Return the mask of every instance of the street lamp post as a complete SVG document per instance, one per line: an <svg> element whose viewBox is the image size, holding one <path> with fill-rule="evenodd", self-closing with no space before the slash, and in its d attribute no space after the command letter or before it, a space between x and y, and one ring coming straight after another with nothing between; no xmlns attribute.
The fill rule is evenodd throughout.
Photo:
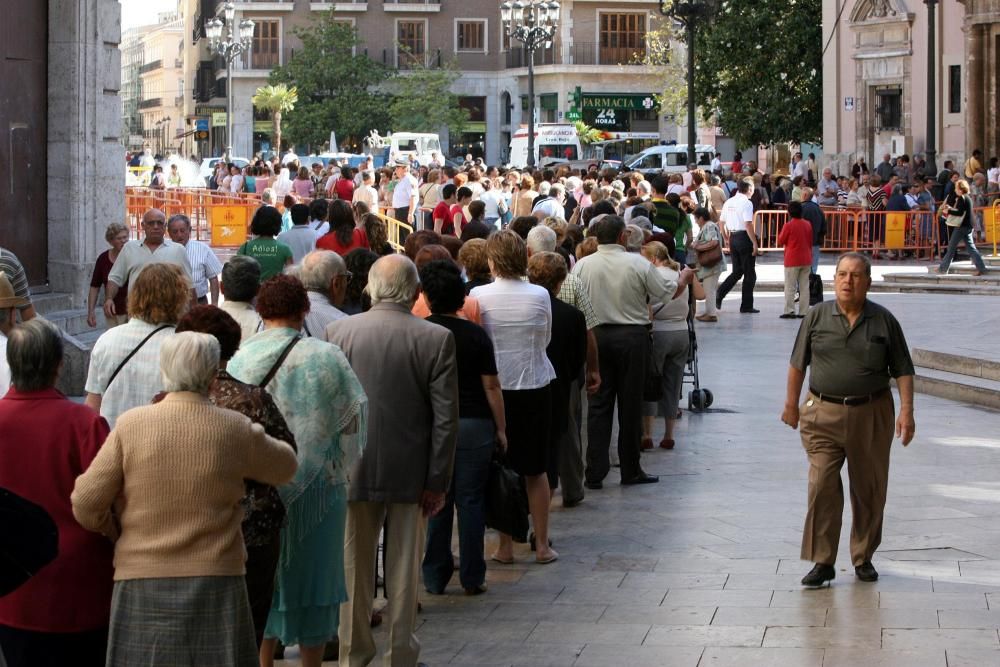
<svg viewBox="0 0 1000 667"><path fill-rule="evenodd" d="M696 27L713 11L715 3L711 0L661 0L660 9L661 13L683 24L686 32L687 63L687 164L697 164L697 160L695 147L697 139L696 130L696 120L694 55L696 31Z"/></svg>
<svg viewBox="0 0 1000 667"><path fill-rule="evenodd" d="M935 19L936 7L938 0L924 0L928 9L928 44L927 49L928 53L927 74L927 120L925 162L925 176L935 177L937 173L936 158L936 91L935 87L936 79L935 28Z"/></svg>
<svg viewBox="0 0 1000 667"><path fill-rule="evenodd" d="M523 44L528 59L528 95L529 99L528 122L527 165L530 169L535 166L535 106L534 83L534 52L541 47L550 48L558 23L560 8L559 3L553 0L516 0L503 2L500 7L504 33Z"/></svg>
<svg viewBox="0 0 1000 667"><path fill-rule="evenodd" d="M223 7L223 14L225 18L225 23L217 16L207 21L205 27L205 33L209 40L210 50L225 59L227 71L226 144L224 155L224 159L227 163L231 161L232 151L232 110L233 102L232 79L232 62L251 47L254 29L254 22L247 18L239 22L238 31L234 30L235 16L235 7L233 2L226 2ZM226 27L226 38L222 39L223 27Z"/></svg>

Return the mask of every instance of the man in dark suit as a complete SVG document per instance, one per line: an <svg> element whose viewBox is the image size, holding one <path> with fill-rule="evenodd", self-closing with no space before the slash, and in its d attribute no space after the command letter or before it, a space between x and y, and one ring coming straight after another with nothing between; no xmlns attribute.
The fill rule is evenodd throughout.
<svg viewBox="0 0 1000 667"><path fill-rule="evenodd" d="M420 284L415 265L403 255L390 255L379 259L370 270L368 288L373 305L369 312L333 322L326 328L327 340L341 347L369 397L367 448L351 472L345 546L345 571L349 600L342 605L339 632L341 665L356 667L369 664L377 654L370 626L375 577L374 567L379 533L387 518L389 526L386 537L386 581L389 598L389 640L385 663L417 665L420 645L416 637L417 591L427 518L441 510L450 482L458 431L458 389L455 344L451 331L411 315Z"/></svg>

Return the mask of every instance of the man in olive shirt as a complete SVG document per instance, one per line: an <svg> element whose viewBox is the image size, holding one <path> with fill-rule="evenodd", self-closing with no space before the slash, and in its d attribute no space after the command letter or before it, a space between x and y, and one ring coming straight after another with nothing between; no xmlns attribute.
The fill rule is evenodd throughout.
<svg viewBox="0 0 1000 667"><path fill-rule="evenodd" d="M894 432L906 447L914 435L913 400L913 366L900 324L888 310L866 299L871 282L871 264L866 256L848 252L838 260L835 277L836 300L818 305L807 313L793 348L787 382L787 397L781 421L796 429L801 421L801 438L810 462L808 500L801 558L816 563L801 583L814 588L834 579L844 500L840 472L846 458L848 465L853 521L850 543L852 563L860 581L876 581L879 575L870 561L881 540L891 444ZM894 429L894 408L889 379L896 378L901 405ZM798 405L807 366L811 366L808 397L800 409Z"/></svg>

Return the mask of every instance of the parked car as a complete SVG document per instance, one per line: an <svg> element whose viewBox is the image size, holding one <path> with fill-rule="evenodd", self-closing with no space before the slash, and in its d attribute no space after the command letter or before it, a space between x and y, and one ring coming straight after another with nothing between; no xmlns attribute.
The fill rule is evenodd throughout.
<svg viewBox="0 0 1000 667"><path fill-rule="evenodd" d="M205 187L209 187L209 182L218 162L223 159L221 157L203 158L200 168L199 175L205 183ZM236 165L241 169L250 164L249 160L242 158L232 158L231 162Z"/></svg>
<svg viewBox="0 0 1000 667"><path fill-rule="evenodd" d="M673 145L658 145L647 148L625 162L625 168L634 171L638 171L646 175L652 175L676 173L683 173L687 171L687 144L675 144ZM700 144L695 146L698 167L709 168L716 149L710 145Z"/></svg>

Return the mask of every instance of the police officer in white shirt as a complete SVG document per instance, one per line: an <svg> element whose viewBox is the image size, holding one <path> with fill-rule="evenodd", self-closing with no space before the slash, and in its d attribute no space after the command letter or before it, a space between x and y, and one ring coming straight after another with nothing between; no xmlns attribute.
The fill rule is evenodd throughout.
<svg viewBox="0 0 1000 667"><path fill-rule="evenodd" d="M732 271L726 279L719 287L716 299L717 308L720 308L725 295L742 279L742 298L740 313L758 313L759 309L754 309L753 292L756 282L755 260L760 253L753 222L754 212L750 198L755 190L752 178L745 178L739 181L737 194L726 201L722 208L720 220L727 243L730 249L732 261Z"/></svg>
<svg viewBox="0 0 1000 667"><path fill-rule="evenodd" d="M415 217L419 204L419 195L417 179L410 173L409 162L406 158L398 158L393 162L394 176L398 181L392 192L392 204L395 219L414 227L416 218ZM400 232L400 242L404 241L407 234Z"/></svg>

